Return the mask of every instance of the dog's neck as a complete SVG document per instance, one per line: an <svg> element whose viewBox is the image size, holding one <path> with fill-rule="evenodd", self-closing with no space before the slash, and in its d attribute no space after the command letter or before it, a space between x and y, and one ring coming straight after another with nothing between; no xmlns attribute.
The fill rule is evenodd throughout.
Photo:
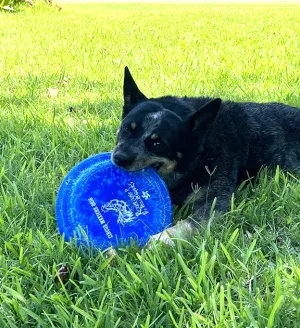
<svg viewBox="0 0 300 328"><path fill-rule="evenodd" d="M185 174L175 171L166 176L161 176L164 181L166 185L169 190L174 188L181 182L185 175Z"/></svg>
<svg viewBox="0 0 300 328"><path fill-rule="evenodd" d="M202 149L196 157L194 154L193 158L185 158L185 154L183 155L183 159L177 162L173 161L177 164L171 170L167 170L165 166L162 166L158 172L166 184L169 190L176 188L179 184L196 170L199 171L205 167L207 160L205 154Z"/></svg>

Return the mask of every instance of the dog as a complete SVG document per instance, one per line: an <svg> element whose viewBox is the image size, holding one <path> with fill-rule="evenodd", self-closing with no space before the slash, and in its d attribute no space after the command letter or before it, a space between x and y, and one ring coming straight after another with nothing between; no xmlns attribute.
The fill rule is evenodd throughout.
<svg viewBox="0 0 300 328"><path fill-rule="evenodd" d="M300 167L300 109L279 103L265 103L224 101L219 98L162 96L157 98L147 98L138 88L128 68L125 67L123 92L124 100L121 125L117 135L117 143L112 152L112 160L114 164L128 171L135 171L151 166L156 169L168 187L172 203L181 206L187 202L193 204L192 217L181 221L159 234L152 236L150 241L162 240L165 244L174 245L173 237L187 239L197 231L198 223L208 221L212 205L217 213L224 213L228 210L231 198L239 183L250 176L255 176L262 166L273 167L279 166L288 170L294 170Z"/></svg>

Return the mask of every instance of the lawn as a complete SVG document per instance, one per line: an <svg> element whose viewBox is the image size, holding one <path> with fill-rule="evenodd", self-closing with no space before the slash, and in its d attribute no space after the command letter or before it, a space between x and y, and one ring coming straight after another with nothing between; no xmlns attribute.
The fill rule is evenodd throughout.
<svg viewBox="0 0 300 328"><path fill-rule="evenodd" d="M300 19L300 5L207 5L117 4L64 5L61 11L38 3L34 8L23 8L15 13L0 13L0 327L142 327L300 327L300 175L295 172L272 171L262 170L256 181L242 184L232 200L230 212L222 218L212 217L212 224L189 242L178 241L175 248L160 246L152 250L142 250L134 245L120 249L112 261L98 251L78 249L73 243L66 243L57 231L54 208L57 191L64 176L76 163L93 154L112 150L121 116L123 71L127 64L143 92L150 97L168 94L197 96L204 95L239 101L278 101L300 107ZM65 285L53 279L62 265L71 266L70 280ZM175 210L176 219L184 218L186 214Z"/></svg>

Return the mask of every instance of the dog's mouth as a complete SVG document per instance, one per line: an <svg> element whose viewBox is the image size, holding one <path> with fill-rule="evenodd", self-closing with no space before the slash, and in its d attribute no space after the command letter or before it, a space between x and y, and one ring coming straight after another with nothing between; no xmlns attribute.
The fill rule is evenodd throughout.
<svg viewBox="0 0 300 328"><path fill-rule="evenodd" d="M155 169L157 171L162 167L163 163L159 162L158 162L151 164L151 167Z"/></svg>
<svg viewBox="0 0 300 328"><path fill-rule="evenodd" d="M136 158L130 161L124 161L127 159L125 155L125 159L120 156L116 159L115 153L113 153L111 159L114 164L119 167L127 171L132 172L141 170L146 168L150 166L151 167L156 170L157 173L163 178L167 176L175 170L177 163L175 160L171 160L164 157L152 156L140 158Z"/></svg>

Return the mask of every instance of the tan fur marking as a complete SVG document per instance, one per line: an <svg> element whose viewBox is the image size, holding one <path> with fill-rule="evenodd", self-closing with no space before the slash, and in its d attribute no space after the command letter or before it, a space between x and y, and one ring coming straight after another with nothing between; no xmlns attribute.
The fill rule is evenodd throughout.
<svg viewBox="0 0 300 328"><path fill-rule="evenodd" d="M126 104L129 104L131 100L131 97L130 96L126 96L124 99Z"/></svg>
<svg viewBox="0 0 300 328"><path fill-rule="evenodd" d="M132 122L131 125L132 130L136 129L136 123L134 122Z"/></svg>
<svg viewBox="0 0 300 328"><path fill-rule="evenodd" d="M180 160L183 156L181 152L177 152L177 156Z"/></svg>
<svg viewBox="0 0 300 328"><path fill-rule="evenodd" d="M163 178L167 177L170 174L174 171L177 165L177 163L176 161L172 161L167 159L165 159L163 164L158 171L159 175Z"/></svg>
<svg viewBox="0 0 300 328"><path fill-rule="evenodd" d="M151 135L151 139L154 140L155 140L160 138L158 134L155 133Z"/></svg>

